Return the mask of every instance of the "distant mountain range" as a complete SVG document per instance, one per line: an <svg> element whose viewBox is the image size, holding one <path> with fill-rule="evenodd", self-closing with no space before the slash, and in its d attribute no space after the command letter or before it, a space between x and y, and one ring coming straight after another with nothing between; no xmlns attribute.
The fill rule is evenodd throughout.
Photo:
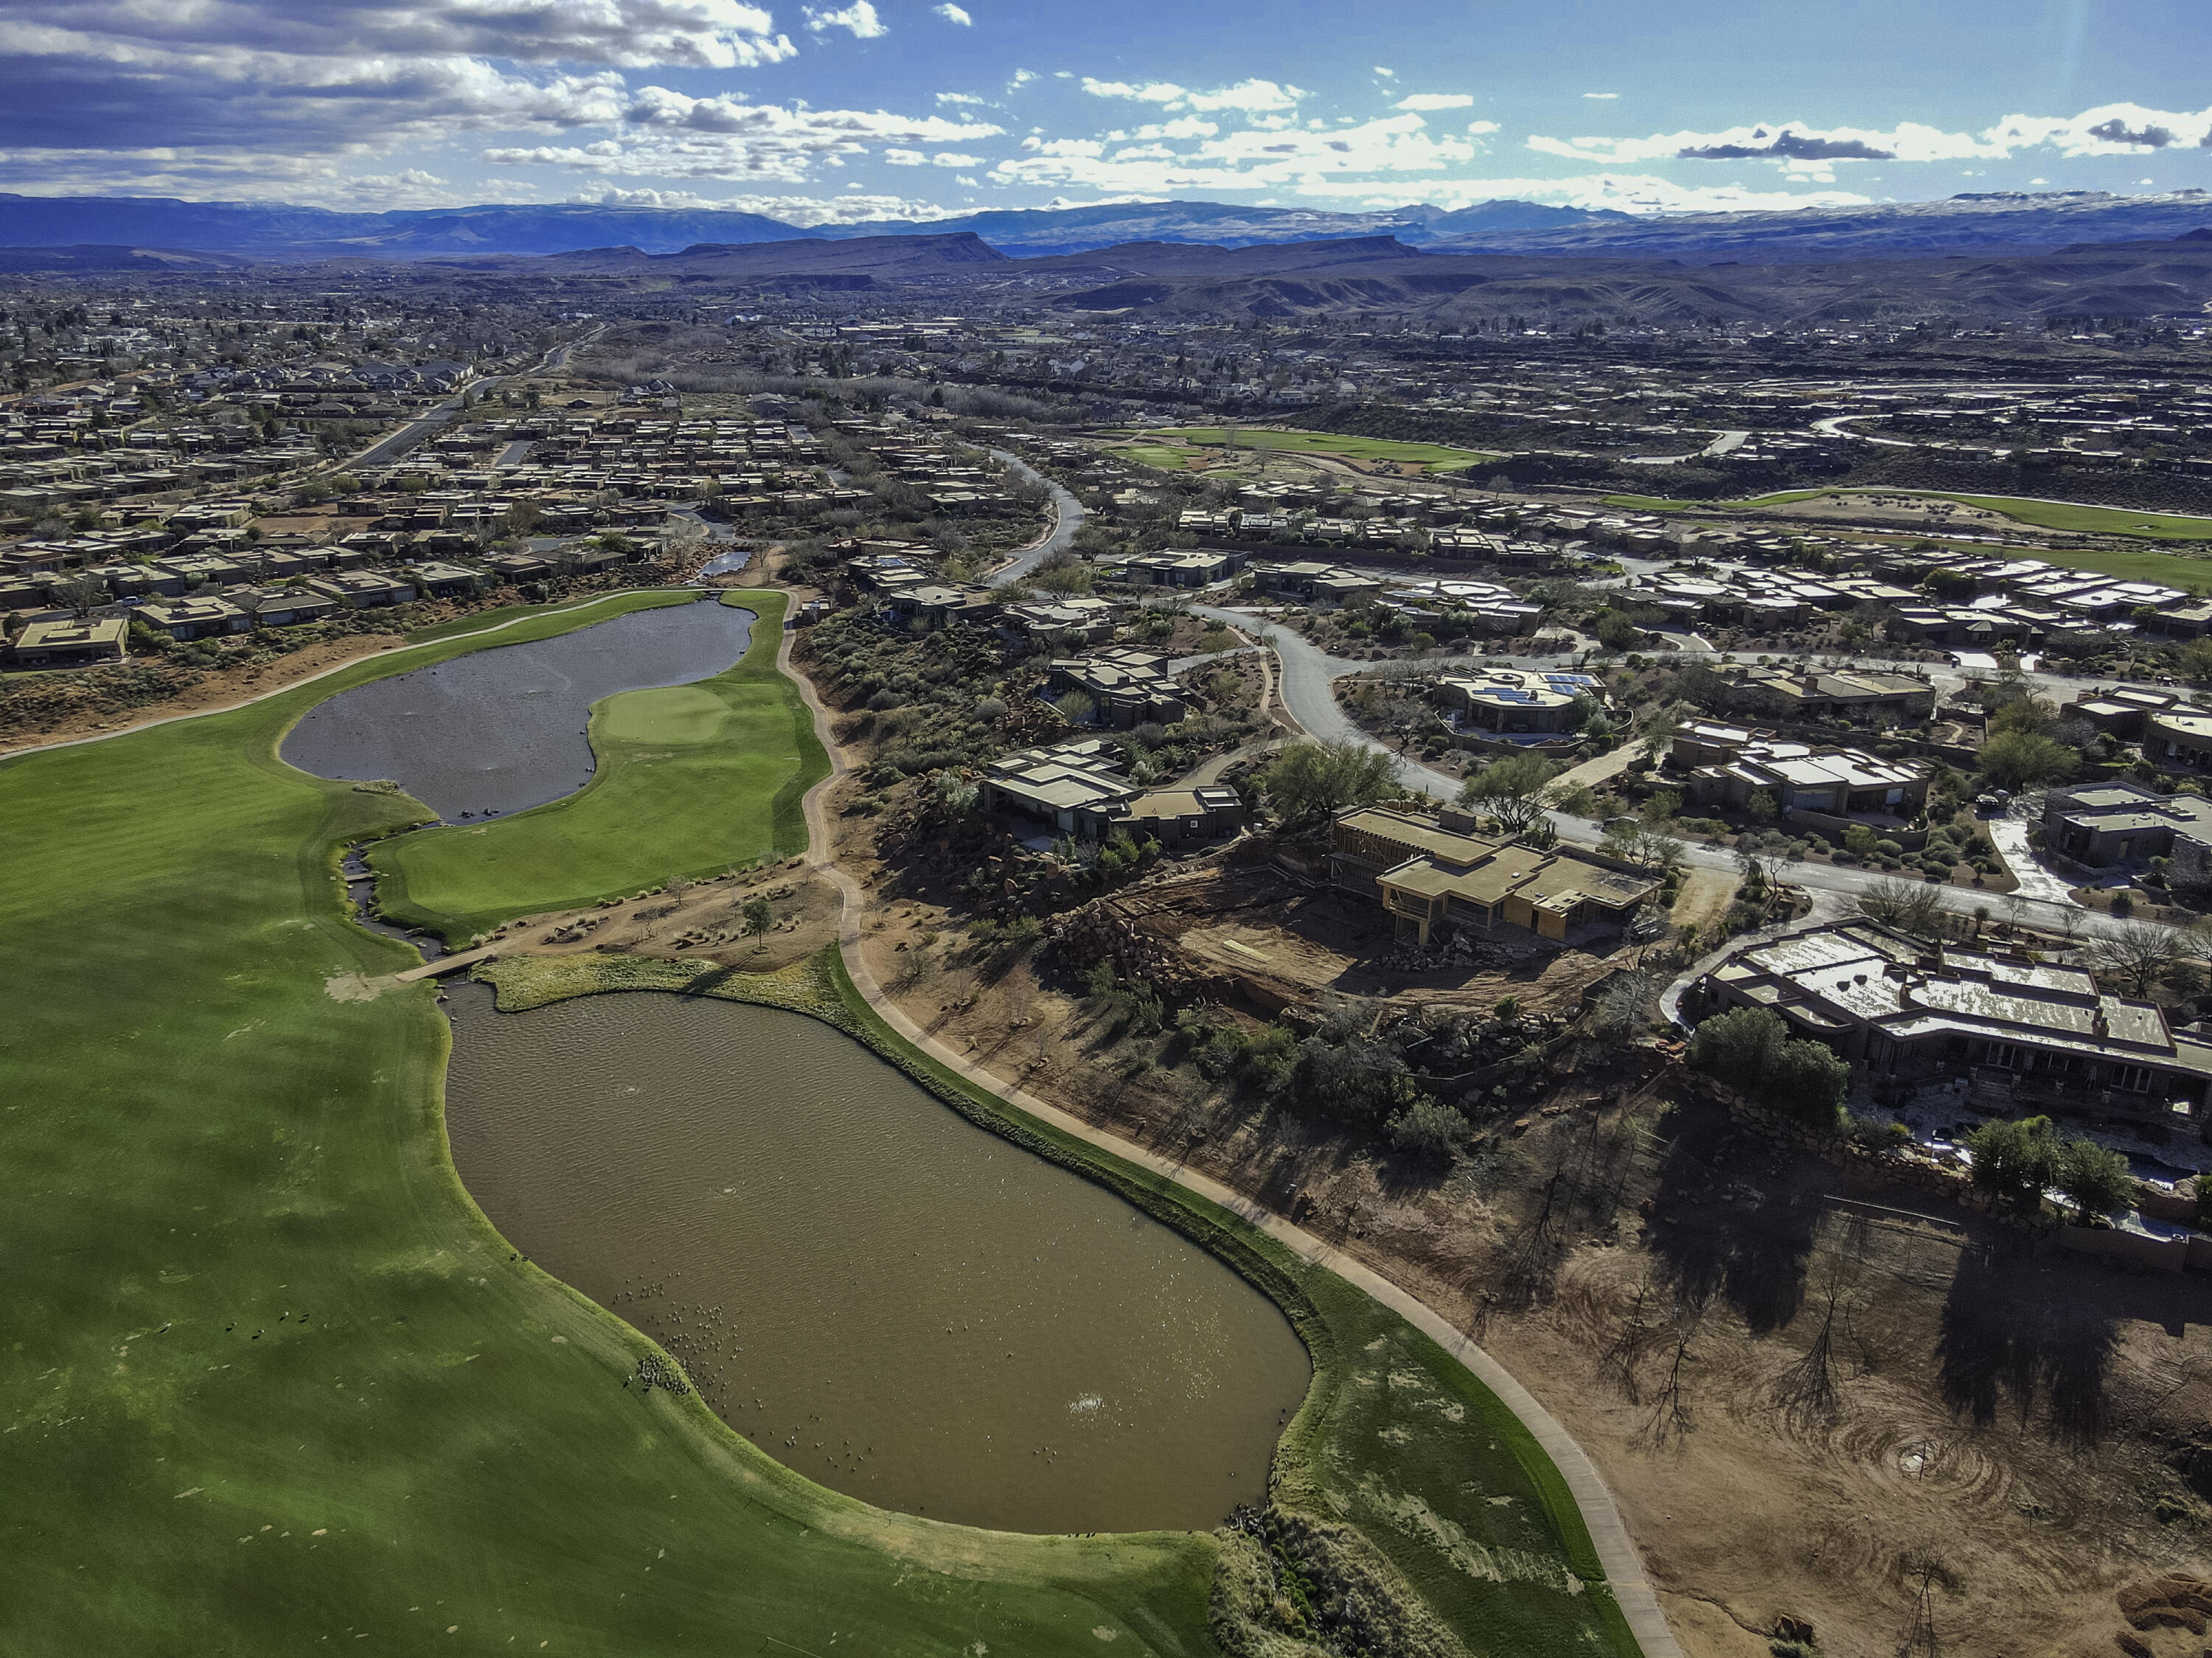
<svg viewBox="0 0 2212 1658"><path fill-rule="evenodd" d="M1369 214L1254 207L1204 202L1134 203L1060 209L996 210L930 222L884 221L802 228L758 215L717 210L651 210L580 204L490 204L459 209L353 213L281 204L186 201L153 197L0 196L0 249L118 249L227 255L270 261L550 254L629 246L643 255L672 254L696 246L970 234L1019 259L1066 255L1133 243L1176 243L1236 247L1383 236L1428 251L1674 258L1686 263L1786 262L2172 239L2212 224L2212 193L2188 191L2158 196L2122 197L2100 192L1963 195L1939 202L1772 212L1643 216L1499 199L1453 210L1422 204Z"/></svg>

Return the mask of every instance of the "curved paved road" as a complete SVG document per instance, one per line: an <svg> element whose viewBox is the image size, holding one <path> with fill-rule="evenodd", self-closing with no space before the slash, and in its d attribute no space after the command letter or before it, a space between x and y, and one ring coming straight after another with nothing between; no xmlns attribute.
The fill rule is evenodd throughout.
<svg viewBox="0 0 2212 1658"><path fill-rule="evenodd" d="M1334 700L1334 681L1374 666L1372 663L1334 658L1285 627L1267 633L1279 665L1280 696L1286 709L1310 735L1325 741L1348 741L1378 749L1384 747L1354 724ZM2122 932L2134 924L2042 896L2049 889L2028 878L2016 895L1966 898L2009 908L2016 902L2022 920L2033 925L2087 934ZM1783 878L1793 885L1850 897L1888 878L1882 872L1807 862L1787 865ZM1455 799L1459 781L1394 753L1397 780L1406 787L1443 801ZM1603 840L1600 828L1589 820L1554 811L1551 817L1562 841L1593 847ZM1693 843L1682 853L1686 865L1735 873L1739 867L1735 852ZM1192 604L1192 613L1250 629L1260 624L1250 613ZM1424 665L1480 662L1492 666L1514 666L1512 659L1463 657L1425 659Z"/></svg>
<svg viewBox="0 0 2212 1658"><path fill-rule="evenodd" d="M1069 548L1086 517L1085 509L1070 492L1012 452L993 449L988 452L1030 480L1045 484L1050 493L1055 511L1055 524L1043 540L1022 553L988 580L993 586L1006 586L1023 580L1048 556Z"/></svg>
<svg viewBox="0 0 2212 1658"><path fill-rule="evenodd" d="M828 789L851 769L836 743L830 719L809 680L789 665L795 630L787 627L779 648L778 666L793 681L815 717L817 732L831 760L832 773L807 793L803 804L809 828L808 865L834 882L842 897L839 947L848 971L870 1005L906 1040L1011 1106L1128 1162L1144 1167L1242 1218L1314 1264L1334 1272L1402 1316L1461 1361L1513 1412L1558 1467L1580 1511L1610 1587L1647 1658L1684 1658L1644 1573L1638 1552L1608 1488L1574 1438L1507 1370L1446 1319L1389 1278L1250 1199L1180 1163L1091 1125L995 1077L969 1057L938 1042L890 1002L863 959L861 920L866 898L859 885L831 858L824 803Z"/></svg>

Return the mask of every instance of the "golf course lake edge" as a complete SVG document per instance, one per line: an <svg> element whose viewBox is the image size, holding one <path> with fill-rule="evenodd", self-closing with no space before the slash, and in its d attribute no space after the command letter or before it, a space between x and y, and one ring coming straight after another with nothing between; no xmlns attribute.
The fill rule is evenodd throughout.
<svg viewBox="0 0 2212 1658"><path fill-rule="evenodd" d="M475 1199L517 1249L675 1352L723 1420L798 1473L878 1506L993 1529L1036 1532L1211 1528L1237 1503L1263 1497L1274 1442L1306 1394L1311 1368L1295 1333L1276 1306L1217 1257L1094 1184L970 1124L849 1037L817 1021L780 1010L652 993L589 996L516 1015L495 1012L489 988L457 983L447 1008L455 1029L446 1108L454 1163Z"/></svg>
<svg viewBox="0 0 2212 1658"><path fill-rule="evenodd" d="M755 619L750 610L702 601L632 611L547 638L486 648L349 689L317 704L285 735L279 750L284 762L316 775L345 780L392 780L447 822L511 814L571 795L589 782L596 764L587 734L592 705L619 692L688 684L723 671L744 655Z"/></svg>

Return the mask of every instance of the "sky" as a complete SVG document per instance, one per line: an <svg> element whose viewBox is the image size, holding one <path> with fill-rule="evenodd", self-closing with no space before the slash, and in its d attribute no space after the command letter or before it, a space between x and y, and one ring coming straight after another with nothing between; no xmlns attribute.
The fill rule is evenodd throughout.
<svg viewBox="0 0 2212 1658"><path fill-rule="evenodd" d="M142 194L375 210L515 201L734 207L805 225L1148 198L1364 211L1424 202L1448 209L1499 198L1653 213L1930 200L1968 191L2090 190L2144 195L2212 185L2212 7L2203 0L1559 0L1550 2L1118 0L1109 5L883 0L772 6L745 0L0 0L0 189L34 194Z"/></svg>

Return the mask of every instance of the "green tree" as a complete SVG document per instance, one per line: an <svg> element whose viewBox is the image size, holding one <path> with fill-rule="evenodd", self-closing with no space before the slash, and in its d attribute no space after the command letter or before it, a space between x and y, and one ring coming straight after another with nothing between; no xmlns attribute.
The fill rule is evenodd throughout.
<svg viewBox="0 0 2212 1658"><path fill-rule="evenodd" d="M1643 635L1626 615L1608 609L1601 610L1593 618L1592 631L1601 646L1608 651L1621 652L1632 648L1640 641Z"/></svg>
<svg viewBox="0 0 2212 1658"><path fill-rule="evenodd" d="M1287 823L1296 825L1315 822L1347 806L1364 805L1396 793L1392 757L1384 750L1352 741L1325 742L1305 739L1285 749L1262 774L1263 786L1278 815Z"/></svg>
<svg viewBox="0 0 2212 1658"><path fill-rule="evenodd" d="M1518 755L1491 762L1482 771L1465 780L1457 800L1462 807L1494 820L1504 833L1515 837L1524 834L1543 821L1557 792L1552 784L1560 768L1539 756Z"/></svg>
<svg viewBox="0 0 2212 1658"><path fill-rule="evenodd" d="M756 940L756 950L765 950L764 939L775 925L776 918L773 905L766 897L756 896L746 902L741 914L744 931Z"/></svg>
<svg viewBox="0 0 2212 1658"><path fill-rule="evenodd" d="M2136 1185L2124 1155L2086 1139L2075 1139L2060 1146L2051 1183L2075 1210L2079 1218L2109 1217L2133 1206Z"/></svg>
<svg viewBox="0 0 2212 1658"><path fill-rule="evenodd" d="M1698 1026L1692 1041L1692 1063L1775 1110L1819 1127L1833 1129L1840 1119L1849 1084L1850 1067L1843 1059L1823 1043L1790 1037L1783 1017L1766 1008L1744 1008L1711 1017Z"/></svg>
<svg viewBox="0 0 2212 1658"><path fill-rule="evenodd" d="M2026 1208L2039 1206L2044 1188L2051 1183L2057 1171L2059 1148L2048 1118L2038 1116L2013 1121L1991 1122L1967 1133L1965 1144L1972 1159L1973 1182L1996 1196Z"/></svg>
<svg viewBox="0 0 2212 1658"><path fill-rule="evenodd" d="M1457 1109L1424 1092L1390 1118L1385 1127L1393 1148L1399 1151L1431 1158L1446 1158L1467 1140L1470 1125Z"/></svg>
<svg viewBox="0 0 2212 1658"><path fill-rule="evenodd" d="M1697 1026L1691 1042L1692 1063L1731 1085L1747 1089L1757 1085L1787 1037L1787 1028L1778 1015L1763 1008L1743 1008L1710 1017Z"/></svg>
<svg viewBox="0 0 2212 1658"><path fill-rule="evenodd" d="M1983 745L1978 756L1982 774L1994 786L2015 793L2063 781L2072 774L2077 757L2073 750L2054 738L2030 730L2016 728L1996 732Z"/></svg>

